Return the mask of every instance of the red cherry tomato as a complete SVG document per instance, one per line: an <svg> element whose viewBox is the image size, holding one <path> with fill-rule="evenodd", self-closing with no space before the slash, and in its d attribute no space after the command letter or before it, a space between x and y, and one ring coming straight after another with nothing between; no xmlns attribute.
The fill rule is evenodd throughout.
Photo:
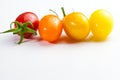
<svg viewBox="0 0 120 80"><path fill-rule="evenodd" d="M34 30L37 30L38 28L39 20L36 14L31 12L27 12L20 14L16 19L15 21L17 21L21 23L30 22L31 22L33 26L29 25L27 26L30 28ZM32 35L32 33L25 32L24 34L24 38L30 38Z"/></svg>
<svg viewBox="0 0 120 80"><path fill-rule="evenodd" d="M37 34L36 33L37 28L38 30L39 20L36 14L31 12L25 12L21 14L16 18L16 20L15 21L11 23L10 26L11 28L8 30L1 33L4 33L13 32L13 34L19 34L20 38L19 42L18 43L18 44L22 43L24 37L25 38L30 38L33 34ZM13 23L15 24L15 27L12 29L11 25L12 26Z"/></svg>

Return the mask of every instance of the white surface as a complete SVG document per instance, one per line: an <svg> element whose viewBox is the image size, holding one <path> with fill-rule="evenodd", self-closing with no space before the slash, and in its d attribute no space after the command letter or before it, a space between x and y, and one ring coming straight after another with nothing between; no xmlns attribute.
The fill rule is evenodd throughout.
<svg viewBox="0 0 120 80"><path fill-rule="evenodd" d="M18 45L15 43L18 39L18 37L11 34L1 34L0 37L0 80L120 80L120 34L120 23L119 25L120 18L119 1L117 0L1 0L0 3L0 32L9 29L9 24L21 13L27 11L31 11L37 14L40 18L49 13L48 8L55 10L62 18L62 14L60 9L62 5L63 6L64 6L67 13L74 11L80 11L84 13L85 15L89 17L92 12L97 9L103 8L109 11L113 14L115 25L114 23L114 28L112 33L106 41L102 42L89 42L71 43L67 41L63 36L57 44L51 44L36 38L36 39L25 42L21 45Z"/></svg>

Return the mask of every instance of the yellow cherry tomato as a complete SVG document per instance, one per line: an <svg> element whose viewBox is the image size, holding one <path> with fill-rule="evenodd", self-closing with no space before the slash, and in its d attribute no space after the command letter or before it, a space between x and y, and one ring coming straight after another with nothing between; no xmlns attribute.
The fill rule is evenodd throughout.
<svg viewBox="0 0 120 80"><path fill-rule="evenodd" d="M91 29L93 36L95 39L96 40L102 40L106 39L109 34L111 33L113 26L113 18L111 14L109 14L111 13L107 11L102 9L98 9L100 10L96 10L96 11L91 14L93 15L91 15L89 20Z"/></svg>
<svg viewBox="0 0 120 80"><path fill-rule="evenodd" d="M84 40L88 35L90 31L89 22L87 18L83 13L77 12L73 12L69 14L64 17L63 22L63 26L66 33L71 39L78 41Z"/></svg>

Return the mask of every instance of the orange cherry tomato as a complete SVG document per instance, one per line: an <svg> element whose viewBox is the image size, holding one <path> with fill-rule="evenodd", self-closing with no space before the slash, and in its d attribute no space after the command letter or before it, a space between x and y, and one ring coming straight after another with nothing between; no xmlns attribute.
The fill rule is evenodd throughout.
<svg viewBox="0 0 120 80"><path fill-rule="evenodd" d="M62 32L62 23L60 19L59 20L58 16L50 14L51 15L47 15L42 18L39 22L38 31L42 39L47 41L50 42L56 42L59 38Z"/></svg>

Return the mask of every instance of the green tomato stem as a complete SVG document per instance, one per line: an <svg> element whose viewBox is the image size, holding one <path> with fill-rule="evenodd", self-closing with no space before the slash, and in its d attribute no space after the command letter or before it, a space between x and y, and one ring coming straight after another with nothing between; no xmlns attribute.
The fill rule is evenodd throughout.
<svg viewBox="0 0 120 80"><path fill-rule="evenodd" d="M48 10L52 12L57 16L59 15L54 11L55 10L50 9Z"/></svg>
<svg viewBox="0 0 120 80"><path fill-rule="evenodd" d="M67 16L66 15L64 8L65 7L61 7L62 13L63 13L63 17Z"/></svg>
<svg viewBox="0 0 120 80"><path fill-rule="evenodd" d="M20 39L18 43L19 44L21 44L23 40L24 36L24 33L22 31L20 34Z"/></svg>
<svg viewBox="0 0 120 80"><path fill-rule="evenodd" d="M21 44L24 38L24 34L27 33L31 33L35 35L37 34L35 30L28 27L28 25L30 25L34 28L33 24L30 22L21 23L17 21L15 21L10 24L10 29L6 31L2 32L2 33L6 33L13 32L13 34L19 34L20 35L20 39L18 43L19 44ZM12 24L15 24L16 27L13 29L12 28Z"/></svg>

